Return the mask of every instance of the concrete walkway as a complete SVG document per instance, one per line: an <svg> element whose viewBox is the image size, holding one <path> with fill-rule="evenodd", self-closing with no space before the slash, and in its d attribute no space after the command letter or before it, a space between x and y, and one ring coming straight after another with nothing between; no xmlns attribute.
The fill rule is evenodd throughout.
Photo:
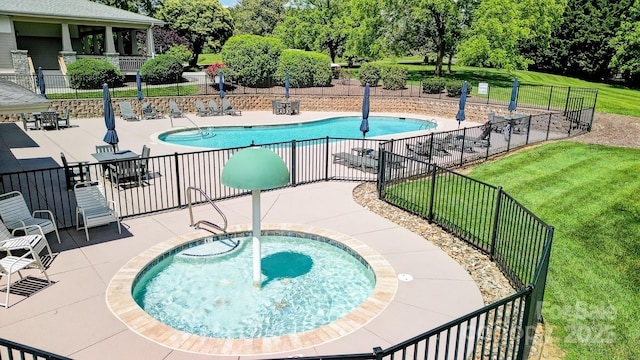
<svg viewBox="0 0 640 360"><path fill-rule="evenodd" d="M61 231L62 244L58 244L53 235L49 237L50 246L58 254L49 263L48 274L55 283L26 298L11 294L11 308L0 310L0 338L6 339L77 359L165 359L244 358L231 351L215 356L200 355L172 349L147 339L130 329L111 313L104 298L108 284L121 267L138 254L154 245L176 236L191 233L187 210L182 210L123 220L123 234L118 234L116 224L90 229L91 241L87 243L83 232L67 229ZM353 201L352 192L357 183L329 182L301 186L262 193L262 220L266 223L302 224L346 234L364 242L388 261L396 274L411 274L413 281L398 281L396 293L384 310L361 327L337 339L283 353L261 354L260 358L299 355L321 355L371 352L376 345L385 348L424 332L483 306L481 295L474 281L455 261L425 239L359 206ZM59 160L59 152L64 151L71 160L88 160L96 145L100 143L105 131L101 119L80 119L72 121L77 127L56 131L29 131L23 140L32 139L31 146L9 147L20 167L25 168L33 158L42 163ZM139 149L145 143L152 147L152 154L183 152L185 148L157 143L151 135L170 127L168 119L126 123L118 118L117 127L121 140L121 148ZM298 117L277 117L265 112L246 113L241 117L189 117L200 124L258 123L296 121L328 113L306 113ZM251 224L251 201L250 196L217 202L232 224ZM217 220L210 206L195 207L196 218ZM455 120L443 126L437 130L457 127ZM41 277L34 270L30 275Z"/></svg>

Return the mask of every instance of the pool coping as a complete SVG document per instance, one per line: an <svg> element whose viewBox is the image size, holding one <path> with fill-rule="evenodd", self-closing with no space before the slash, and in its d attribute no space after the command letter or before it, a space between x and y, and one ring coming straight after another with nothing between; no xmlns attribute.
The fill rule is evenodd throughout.
<svg viewBox="0 0 640 360"><path fill-rule="evenodd" d="M106 292L106 303L111 312L131 330L148 339L168 348L195 353L213 355L257 355L279 353L308 348L323 344L347 335L361 328L380 314L392 301L398 289L398 281L394 269L383 256L363 242L351 236L331 230L305 225L283 223L285 224L262 224L262 230L278 230L310 233L331 239L344 245L362 257L370 266L376 277L376 284L371 294L361 305L345 316L331 323L309 331L275 337L252 339L225 339L205 337L180 331L158 321L145 312L134 300L132 294L133 284L139 272L159 256L186 243L212 235L204 229L171 238L144 251L124 265L111 279ZM228 233L251 231L250 224L229 226Z"/></svg>

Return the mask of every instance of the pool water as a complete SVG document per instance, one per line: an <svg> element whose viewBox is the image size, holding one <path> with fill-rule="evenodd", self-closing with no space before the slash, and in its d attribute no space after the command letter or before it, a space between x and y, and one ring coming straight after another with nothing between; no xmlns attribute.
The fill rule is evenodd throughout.
<svg viewBox="0 0 640 360"><path fill-rule="evenodd" d="M133 298L145 311L158 320L178 330L206 337L233 339L268 337L278 336L306 331L328 324L346 315L365 301L375 288L375 275L365 261L330 243L318 240L287 236L263 236L261 241L262 247L262 286L259 290L253 286L252 273L252 252L249 238L241 237L239 246L223 256L185 256L182 252L166 258L147 271L134 285ZM190 254L208 253L209 249L199 252L195 246L185 250Z"/></svg>
<svg viewBox="0 0 640 360"><path fill-rule="evenodd" d="M242 127L212 127L204 128L202 132L194 130L186 130L172 131L159 135L159 140L174 144L207 148L231 148L248 146L253 143L257 145L276 143L294 140L316 139L325 137L342 138L361 138L363 133L359 130L362 118L355 116L353 117L338 117L317 121L285 125ZM369 117L370 130L366 136L371 137L423 130L429 130L437 127L434 122L423 120L386 117Z"/></svg>

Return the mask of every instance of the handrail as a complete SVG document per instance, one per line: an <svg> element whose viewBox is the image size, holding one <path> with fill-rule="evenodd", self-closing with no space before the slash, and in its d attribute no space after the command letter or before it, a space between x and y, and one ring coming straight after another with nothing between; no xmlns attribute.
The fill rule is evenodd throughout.
<svg viewBox="0 0 640 360"><path fill-rule="evenodd" d="M62 56L58 56L58 60L59 68L63 75L66 75L67 73L67 69L66 64L63 57Z"/></svg>
<svg viewBox="0 0 640 360"><path fill-rule="evenodd" d="M202 189L192 186L188 186L186 190L187 198L187 202L189 211L190 219L190 226L198 228L200 224L207 225L226 233L226 230L228 225L227 218L217 205L213 201ZM192 205L191 196L192 191L196 191L200 193L205 198L223 218L224 226L222 227L214 223L210 222L206 220L200 220L194 224L192 209Z"/></svg>
<svg viewBox="0 0 640 360"><path fill-rule="evenodd" d="M181 116L185 118L198 129L198 133L204 136L209 134L208 132L200 127L186 115ZM169 116L171 121L171 125L173 128L173 118L170 113Z"/></svg>

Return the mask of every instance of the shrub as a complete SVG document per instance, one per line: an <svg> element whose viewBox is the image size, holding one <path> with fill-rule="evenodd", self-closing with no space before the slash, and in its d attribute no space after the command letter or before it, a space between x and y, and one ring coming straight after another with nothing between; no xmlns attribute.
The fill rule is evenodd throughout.
<svg viewBox="0 0 640 360"><path fill-rule="evenodd" d="M188 64L191 59L193 55L191 51L187 46L183 45L174 45L169 48L164 54L164 55L172 57L178 59L181 64Z"/></svg>
<svg viewBox="0 0 640 360"><path fill-rule="evenodd" d="M440 94L445 88L445 84L444 79L440 78L427 78L429 79L424 79L422 83L422 89L423 93L432 94Z"/></svg>
<svg viewBox="0 0 640 360"><path fill-rule="evenodd" d="M205 71L209 77L209 78L213 79L218 75L218 71L223 70L224 68L224 64L219 62L215 62L207 67Z"/></svg>
<svg viewBox="0 0 640 360"><path fill-rule="evenodd" d="M274 81L274 76L278 66L278 61L281 53L285 47L283 43L280 39L273 37L265 37L254 35L241 35L231 37L224 45L221 52L221 56L225 66L230 70L225 70L225 74L232 76L242 85L253 87L266 87L272 85Z"/></svg>
<svg viewBox="0 0 640 360"><path fill-rule="evenodd" d="M290 86L295 87L303 87L326 86L330 85L332 74L330 57L325 54L296 50L283 50L279 58L278 66L275 75L275 80L279 83L284 85L287 71L289 74Z"/></svg>
<svg viewBox="0 0 640 360"><path fill-rule="evenodd" d="M155 84L175 83L182 77L183 67L180 61L174 57L163 54L149 60L144 63L140 70L141 76L146 83Z"/></svg>
<svg viewBox="0 0 640 360"><path fill-rule="evenodd" d="M111 87L121 86L124 81L124 75L113 65L106 60L92 59L80 59L68 65L67 69L67 73L69 77L70 87L74 89L101 89L103 84L106 83Z"/></svg>
<svg viewBox="0 0 640 360"><path fill-rule="evenodd" d="M380 79L382 80L384 89L393 90L397 90L404 89L406 85L407 81L408 68L405 66L390 65L392 66L380 66Z"/></svg>
<svg viewBox="0 0 640 360"><path fill-rule="evenodd" d="M461 96L463 84L465 82L458 80L450 80L445 82L445 87L447 91L447 96L450 97L459 97ZM468 95L471 91L471 86L468 82L467 87L467 93Z"/></svg>
<svg viewBox="0 0 640 360"><path fill-rule="evenodd" d="M376 64L371 63L367 63L360 66L359 77L359 81L363 86L368 83L371 86L378 86L380 78L380 66Z"/></svg>

